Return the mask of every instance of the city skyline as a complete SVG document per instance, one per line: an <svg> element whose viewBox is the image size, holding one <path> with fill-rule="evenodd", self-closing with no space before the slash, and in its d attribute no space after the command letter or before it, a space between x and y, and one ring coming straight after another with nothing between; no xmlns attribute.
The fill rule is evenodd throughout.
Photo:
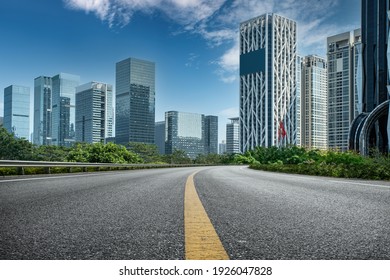
<svg viewBox="0 0 390 280"><path fill-rule="evenodd" d="M0 7L4 13L0 26L0 32L8 42L0 47L1 64L0 69L0 87L4 88L12 84L18 84L33 88L35 78L43 75L52 76L61 72L70 73L81 77L81 84L94 80L115 84L115 63L130 56L156 62L156 121L163 121L165 111L174 110L202 113L219 116L219 142L224 139L226 123L230 117L237 117L239 104L238 67L238 31L240 22L267 12L275 12L297 21L298 31L298 53L303 55L314 54L325 55L326 37L353 29L360 26L360 6L354 1L329 1L325 3L314 1L221 1L149 1L134 7L130 5L131 1L122 1L125 13L114 19L109 17L114 12L112 4L118 1L84 1L80 0L64 1L30 1L22 0L17 3L10 1L2 1ZM100 9L98 3L110 3L106 10ZM0 112L3 112L3 99L0 97ZM200 7L199 11L193 11L195 4ZM206 97L210 102L204 103Z"/></svg>

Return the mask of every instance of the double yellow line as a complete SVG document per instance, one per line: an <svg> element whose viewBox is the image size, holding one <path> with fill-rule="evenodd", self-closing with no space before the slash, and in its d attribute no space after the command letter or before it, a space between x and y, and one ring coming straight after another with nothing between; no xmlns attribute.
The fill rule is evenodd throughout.
<svg viewBox="0 0 390 280"><path fill-rule="evenodd" d="M198 172L195 172L188 177L185 188L184 211L185 237L185 258L189 260L228 260L229 258L201 202L195 188L194 179L194 175Z"/></svg>

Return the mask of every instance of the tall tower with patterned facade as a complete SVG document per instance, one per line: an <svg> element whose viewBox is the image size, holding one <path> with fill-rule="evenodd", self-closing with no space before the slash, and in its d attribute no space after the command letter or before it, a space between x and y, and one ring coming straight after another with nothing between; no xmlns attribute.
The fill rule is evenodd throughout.
<svg viewBox="0 0 390 280"><path fill-rule="evenodd" d="M297 79L296 75L297 45L297 22L276 14L265 14L258 17L251 19L240 24L240 143L242 153L258 146L264 147L293 145L297 144Z"/></svg>

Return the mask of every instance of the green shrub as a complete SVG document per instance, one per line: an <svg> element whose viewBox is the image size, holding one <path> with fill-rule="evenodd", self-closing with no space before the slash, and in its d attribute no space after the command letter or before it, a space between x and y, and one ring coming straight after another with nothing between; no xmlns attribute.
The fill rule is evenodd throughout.
<svg viewBox="0 0 390 280"><path fill-rule="evenodd" d="M16 168L0 168L0 176L13 175L17 175L17 171Z"/></svg>
<svg viewBox="0 0 390 280"><path fill-rule="evenodd" d="M319 176L327 176L345 178L375 179L380 180L390 180L390 158L386 156L376 156L372 158L363 157L354 152L341 152L332 150L328 151L310 150L293 146L283 148L269 147L271 148L258 147L249 153L256 160L249 164L251 168L260 170L291 173L295 173ZM248 159L248 156L243 157Z"/></svg>

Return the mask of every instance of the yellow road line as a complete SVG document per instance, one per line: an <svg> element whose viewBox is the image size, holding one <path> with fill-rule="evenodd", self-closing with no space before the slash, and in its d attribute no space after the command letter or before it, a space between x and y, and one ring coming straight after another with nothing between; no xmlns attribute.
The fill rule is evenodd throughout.
<svg viewBox="0 0 390 280"><path fill-rule="evenodd" d="M184 219L185 227L185 258L189 260L228 260L229 258L207 214L198 196L193 179L196 172L188 177L185 189Z"/></svg>

